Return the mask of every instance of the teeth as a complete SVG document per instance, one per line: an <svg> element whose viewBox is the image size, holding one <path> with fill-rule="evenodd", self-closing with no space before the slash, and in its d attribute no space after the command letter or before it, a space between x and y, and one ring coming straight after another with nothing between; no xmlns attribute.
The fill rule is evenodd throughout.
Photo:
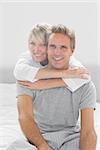
<svg viewBox="0 0 100 150"><path fill-rule="evenodd" d="M64 59L61 57L57 57L56 59L56 57L53 59L58 61Z"/></svg>
<svg viewBox="0 0 100 150"><path fill-rule="evenodd" d="M42 55L35 55L36 57L40 57Z"/></svg>

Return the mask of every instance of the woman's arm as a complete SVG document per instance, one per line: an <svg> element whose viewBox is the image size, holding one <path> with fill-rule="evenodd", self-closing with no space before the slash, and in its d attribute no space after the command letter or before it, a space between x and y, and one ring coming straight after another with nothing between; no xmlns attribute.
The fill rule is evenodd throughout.
<svg viewBox="0 0 100 150"><path fill-rule="evenodd" d="M93 108L86 108L82 110L81 111L81 125L80 140L80 150L96 150L96 134L94 128L94 119L93 115L94 117L94 112Z"/></svg>
<svg viewBox="0 0 100 150"><path fill-rule="evenodd" d="M16 64L13 72L16 79L19 80L23 80L33 82L35 78L36 74L40 68L41 64L40 66L40 63L36 63L32 58L30 53L28 52L26 52L22 54L21 55L19 59Z"/></svg>
<svg viewBox="0 0 100 150"><path fill-rule="evenodd" d="M34 105L33 107L32 97L31 97L27 95L20 95L22 96L18 96L18 108L19 120L21 128L27 139L34 145L39 149L37 150L52 150L48 145L40 132L39 128L37 126L36 122L34 120L34 116L33 114L34 108L33 109Z"/></svg>
<svg viewBox="0 0 100 150"><path fill-rule="evenodd" d="M87 79L87 76L85 76L89 74L89 73L87 69L76 59L74 58L76 57L72 56L70 58L69 65L69 69L65 70L61 69L62 70L50 69L46 67L44 68L40 68L37 72L36 76L34 77L37 79L43 79L48 78L46 79L51 78L78 78Z"/></svg>
<svg viewBox="0 0 100 150"><path fill-rule="evenodd" d="M38 89L36 90L48 89L52 88L63 87L67 86L63 80L59 78L57 79L53 79L43 80L39 80L33 83L28 81L18 81L19 84L23 85L23 86L28 88L31 89Z"/></svg>
<svg viewBox="0 0 100 150"><path fill-rule="evenodd" d="M29 54L30 53L25 53L27 54L22 55L16 64L15 68L14 69L14 75L17 80L21 80L33 82L40 79L55 78L85 78L84 75L84 74L88 74L88 73L87 69L81 68L83 67L75 69L76 66L80 67L78 66L80 66L77 62L73 69L63 70L50 69L46 67L45 68L41 68L43 67L38 63L35 62ZM75 64L75 60L74 60L72 64ZM73 68L73 65L72 66Z"/></svg>
<svg viewBox="0 0 100 150"><path fill-rule="evenodd" d="M60 69L62 70L50 69L46 67L44 68L40 68L36 74L35 78L38 79L43 79L58 78L81 78L86 79L86 76L84 75L89 74L88 70L84 68L78 68L80 67L76 68L71 68L64 70Z"/></svg>

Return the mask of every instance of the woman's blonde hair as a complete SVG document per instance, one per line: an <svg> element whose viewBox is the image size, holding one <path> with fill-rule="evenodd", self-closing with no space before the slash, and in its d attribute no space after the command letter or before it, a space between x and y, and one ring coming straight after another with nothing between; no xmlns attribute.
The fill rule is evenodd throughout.
<svg viewBox="0 0 100 150"><path fill-rule="evenodd" d="M35 24L33 27L33 28L30 33L29 38L29 42L32 40L42 41L45 45L46 44L48 43L48 37L51 30L49 29L51 29L51 25L44 23L40 23L42 24Z"/></svg>

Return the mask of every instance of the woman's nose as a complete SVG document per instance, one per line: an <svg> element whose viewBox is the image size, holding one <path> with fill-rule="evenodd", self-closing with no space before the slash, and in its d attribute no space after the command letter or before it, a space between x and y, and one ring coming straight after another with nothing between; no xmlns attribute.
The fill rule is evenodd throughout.
<svg viewBox="0 0 100 150"><path fill-rule="evenodd" d="M37 46L34 48L34 52L37 52L41 50L41 47L39 46Z"/></svg>

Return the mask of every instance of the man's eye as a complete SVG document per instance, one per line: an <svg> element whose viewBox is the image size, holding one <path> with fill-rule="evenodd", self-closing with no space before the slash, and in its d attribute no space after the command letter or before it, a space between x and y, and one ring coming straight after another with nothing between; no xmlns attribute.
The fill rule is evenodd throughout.
<svg viewBox="0 0 100 150"><path fill-rule="evenodd" d="M56 49L56 46L54 45L49 45L49 49Z"/></svg>
<svg viewBox="0 0 100 150"><path fill-rule="evenodd" d="M69 48L66 46L61 46L62 51L63 50L67 50Z"/></svg>

